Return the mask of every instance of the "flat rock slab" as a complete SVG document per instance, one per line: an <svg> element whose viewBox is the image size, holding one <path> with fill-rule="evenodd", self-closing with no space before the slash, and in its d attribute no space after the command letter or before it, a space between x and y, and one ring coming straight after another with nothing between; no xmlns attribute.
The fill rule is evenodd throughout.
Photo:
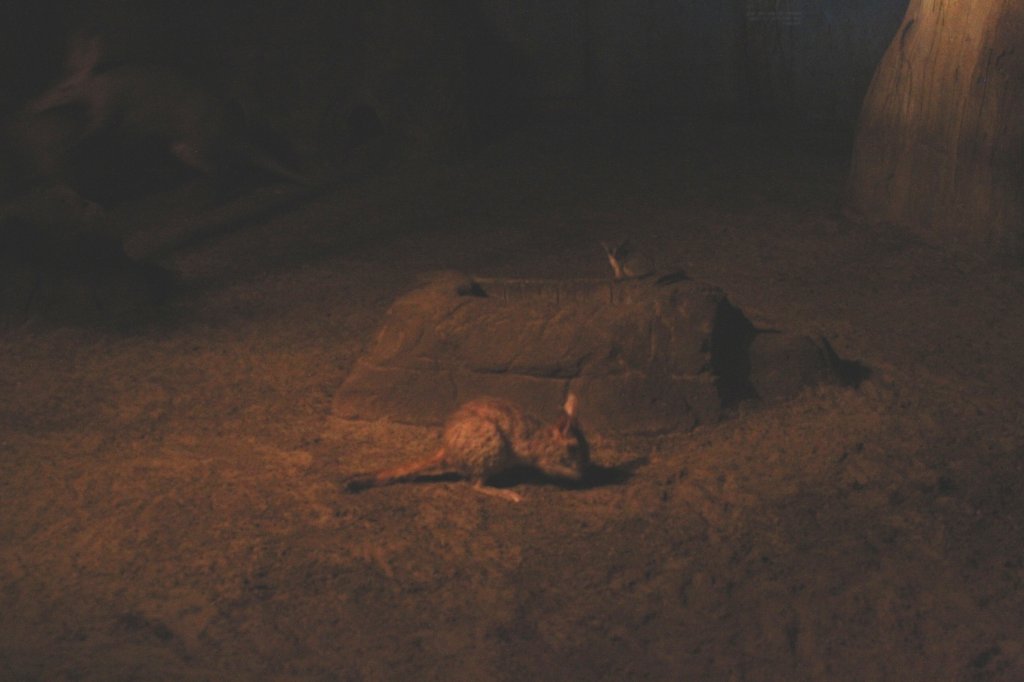
<svg viewBox="0 0 1024 682"><path fill-rule="evenodd" d="M580 398L582 420L591 431L611 435L683 431L721 419L728 409L743 400L777 401L791 397L807 386L839 379L828 344L797 335L759 332L716 286L679 277L620 282L605 280L560 280L474 279L455 273L442 273L393 303L372 346L334 396L334 417L353 420L386 420L436 426L460 403L487 394L510 399L541 416L555 413L569 390Z"/></svg>

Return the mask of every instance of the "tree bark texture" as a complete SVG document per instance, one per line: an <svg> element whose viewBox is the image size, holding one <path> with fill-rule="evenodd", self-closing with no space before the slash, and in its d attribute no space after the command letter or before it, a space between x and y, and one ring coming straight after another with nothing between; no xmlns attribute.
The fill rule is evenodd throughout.
<svg viewBox="0 0 1024 682"><path fill-rule="evenodd" d="M900 29L878 67L863 106L854 149L849 186L849 203L868 217L911 228L929 241L957 250L992 256L1024 257L1024 0L912 0Z"/></svg>

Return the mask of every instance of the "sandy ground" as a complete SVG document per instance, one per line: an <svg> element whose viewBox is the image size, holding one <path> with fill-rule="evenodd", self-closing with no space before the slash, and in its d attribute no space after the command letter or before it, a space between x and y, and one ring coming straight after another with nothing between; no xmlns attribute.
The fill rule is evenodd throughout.
<svg viewBox="0 0 1024 682"><path fill-rule="evenodd" d="M780 139L755 130L707 129L669 139L588 130L557 142L540 133L519 136L467 158L355 177L322 194L289 199L288 188L262 187L225 208L198 210L183 189L118 206L107 218L134 256L152 258L180 275L181 290L154 319L127 329L34 320L0 334L0 678L7 680L887 680L1024 680L1024 402L1019 391L1024 372L1024 272L950 256L883 225L858 223L838 210L847 163L841 146L808 135ZM595 460L612 474L577 489L520 481L521 505L478 494L457 481L421 483L346 494L341 480L351 472L426 454L439 438L433 430L331 420L331 397L371 338L388 304L426 272L450 267L485 276L602 276L607 268L597 239L630 234L668 263L722 287L753 320L828 337L840 355L867 364L872 375L857 388L817 388L782 406L744 409L729 421L657 440L613 441L591 431Z"/></svg>

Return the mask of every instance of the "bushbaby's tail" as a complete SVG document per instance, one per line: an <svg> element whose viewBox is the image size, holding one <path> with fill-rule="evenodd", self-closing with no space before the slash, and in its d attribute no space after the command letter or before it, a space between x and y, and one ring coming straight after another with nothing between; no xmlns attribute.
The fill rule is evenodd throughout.
<svg viewBox="0 0 1024 682"><path fill-rule="evenodd" d="M445 454L444 448L440 448L435 454L427 458L403 465L371 473L357 474L348 479L345 486L348 492L358 492L369 488L393 484L401 482L432 473L441 473Z"/></svg>

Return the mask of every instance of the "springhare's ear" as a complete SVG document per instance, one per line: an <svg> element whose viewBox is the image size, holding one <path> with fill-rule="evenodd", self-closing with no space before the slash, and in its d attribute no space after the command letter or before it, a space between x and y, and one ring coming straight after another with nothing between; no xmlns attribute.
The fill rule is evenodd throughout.
<svg viewBox="0 0 1024 682"><path fill-rule="evenodd" d="M576 425L577 417L578 402L576 396L570 392L567 398L562 411L556 424L559 431L562 435L567 437Z"/></svg>
<svg viewBox="0 0 1024 682"><path fill-rule="evenodd" d="M577 416L578 406L578 400L575 394L570 392L567 396L565 403L562 410L573 420L575 420Z"/></svg>
<svg viewBox="0 0 1024 682"><path fill-rule="evenodd" d="M571 430L572 426L572 421L564 412L559 414L552 427L552 431L557 434L558 437L563 438L567 437Z"/></svg>

